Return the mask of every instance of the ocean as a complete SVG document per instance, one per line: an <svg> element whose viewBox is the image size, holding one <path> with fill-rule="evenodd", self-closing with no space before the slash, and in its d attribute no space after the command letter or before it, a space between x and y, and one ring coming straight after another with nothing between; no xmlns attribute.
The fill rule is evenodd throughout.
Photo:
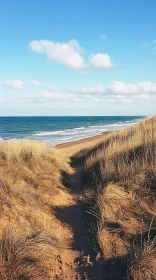
<svg viewBox="0 0 156 280"><path fill-rule="evenodd" d="M10 139L29 139L34 140L41 141L51 146L55 146L55 145L78 140L102 134L104 132L119 130L131 126L139 121L143 116L115 116L109 117L103 116L87 117L0 117L0 140L4 141Z"/></svg>

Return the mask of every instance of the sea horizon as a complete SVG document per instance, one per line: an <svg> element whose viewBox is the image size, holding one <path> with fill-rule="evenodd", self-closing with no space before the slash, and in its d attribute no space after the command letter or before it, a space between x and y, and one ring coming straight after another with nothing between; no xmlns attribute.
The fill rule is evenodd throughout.
<svg viewBox="0 0 156 280"><path fill-rule="evenodd" d="M132 126L136 123L141 119L145 118L147 116L7 116L0 117L0 140L3 141L13 139L28 139L42 142L50 146L56 146L56 145L79 140L84 139L95 136L100 135L105 132L113 131L118 130Z"/></svg>

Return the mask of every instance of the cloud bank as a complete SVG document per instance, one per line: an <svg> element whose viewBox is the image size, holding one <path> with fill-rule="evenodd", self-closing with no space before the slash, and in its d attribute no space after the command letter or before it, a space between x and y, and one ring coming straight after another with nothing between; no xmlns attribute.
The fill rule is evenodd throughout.
<svg viewBox="0 0 156 280"><path fill-rule="evenodd" d="M8 96L4 94L0 96L1 100L14 103L18 102L39 104L39 103L48 104L54 104L55 102L64 103L66 104L72 102L80 102L83 104L88 104L88 102L92 102L99 103L99 102L116 104L123 104L130 105L136 103L143 102L147 102L151 100L156 100L156 83L147 82L127 83L122 82L118 81L115 81L107 86L101 84L85 86L79 86L60 90L55 86L50 85L46 88L35 92L31 89L32 92L22 93L20 95ZM24 81L20 80L9 80L4 83L13 89L23 90ZM36 81L33 81L34 86L34 90L40 83Z"/></svg>
<svg viewBox="0 0 156 280"><path fill-rule="evenodd" d="M16 80L7 80L1 83L2 88L4 86L10 87L8 88L16 90L21 90L25 88L28 85L32 85L36 87L42 86L40 85L42 84L38 81L34 80L26 82L22 81L24 80L18 79L14 79Z"/></svg>
<svg viewBox="0 0 156 280"><path fill-rule="evenodd" d="M71 91L82 98L88 98L94 100L98 100L98 102L105 100L111 103L119 103L130 104L128 105L141 101L147 101L151 99L156 99L156 84L154 83L148 82L144 82L140 83L140 82L132 84L118 81L113 81L109 86L105 87L103 85L99 85L79 87L72 88Z"/></svg>

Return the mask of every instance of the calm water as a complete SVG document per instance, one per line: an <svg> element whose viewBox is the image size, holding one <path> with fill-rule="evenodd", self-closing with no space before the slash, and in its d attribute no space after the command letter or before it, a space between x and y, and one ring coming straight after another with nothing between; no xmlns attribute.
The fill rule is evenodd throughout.
<svg viewBox="0 0 156 280"><path fill-rule="evenodd" d="M24 138L41 141L53 146L57 144L78 140L97 135L99 135L104 132L109 131L118 130L127 127L131 126L137 122L144 117L128 116L119 116L115 117L114 116L110 117L0 117L0 140L15 139L24 139Z"/></svg>

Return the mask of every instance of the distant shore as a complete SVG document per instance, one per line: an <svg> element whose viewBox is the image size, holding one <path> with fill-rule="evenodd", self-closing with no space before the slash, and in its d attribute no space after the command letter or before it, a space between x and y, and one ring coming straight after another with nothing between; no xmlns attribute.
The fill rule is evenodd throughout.
<svg viewBox="0 0 156 280"><path fill-rule="evenodd" d="M93 146L100 141L104 139L105 136L111 133L111 131L109 132L105 132L100 135L95 136L79 140L71 142L63 143L65 144L61 144L54 146L58 149L60 149L64 152L70 156L78 151L82 149L88 148Z"/></svg>

